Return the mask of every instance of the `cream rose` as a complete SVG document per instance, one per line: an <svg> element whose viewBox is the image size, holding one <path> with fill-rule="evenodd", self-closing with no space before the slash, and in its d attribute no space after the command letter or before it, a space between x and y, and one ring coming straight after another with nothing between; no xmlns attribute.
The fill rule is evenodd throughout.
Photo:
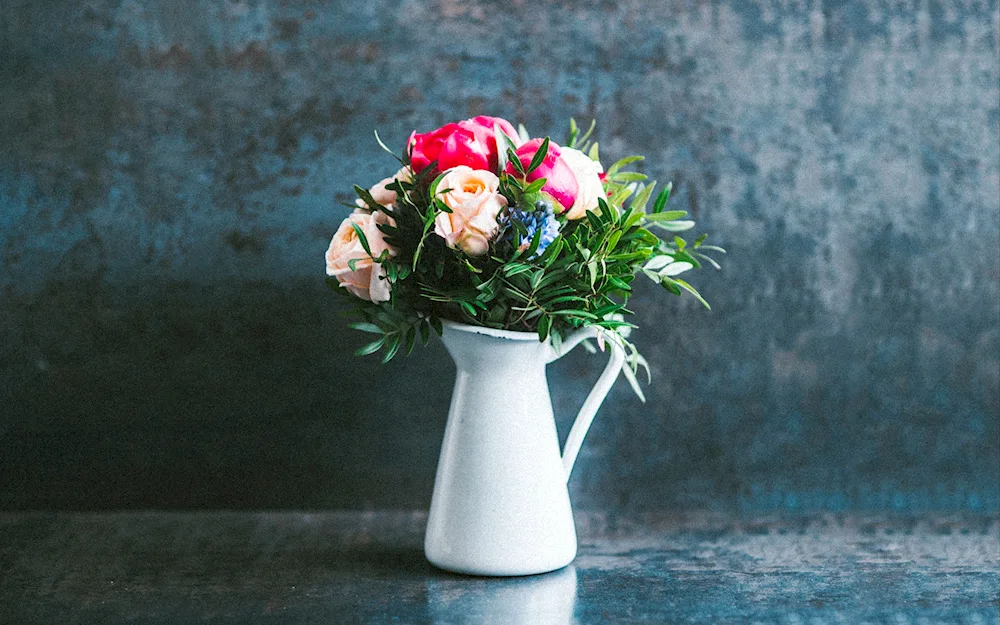
<svg viewBox="0 0 1000 625"><path fill-rule="evenodd" d="M438 214L435 221L435 232L444 239L449 247L460 249L470 256L482 256L488 252L490 242L499 232L498 216L507 204L506 198L498 192L499 178L488 170L474 170L467 166L457 166L447 171L436 187L447 192L440 194L440 199L454 212Z"/></svg>
<svg viewBox="0 0 1000 625"><path fill-rule="evenodd" d="M581 151L571 148L562 148L561 156L573 172L577 180L579 191L575 203L565 215L567 219L573 220L585 217L587 211L597 211L599 199L607 200L607 196L602 182L599 176L604 170L600 163L591 159Z"/></svg>
<svg viewBox="0 0 1000 625"><path fill-rule="evenodd" d="M382 180L371 188L369 192L377 203L383 206L390 206L394 204L397 196L395 191L385 188L390 184L397 180L408 182L412 182L412 173L409 167L404 166L395 174L391 177ZM359 206L364 207L364 202L359 199L356 202Z"/></svg>
<svg viewBox="0 0 1000 625"><path fill-rule="evenodd" d="M395 256L397 251L385 242L383 234L377 227L381 224L395 225L391 217L382 212L369 213L362 210L356 210L343 221L334 236L326 253L326 266L327 274L336 278L340 284L356 297L374 302L382 302L390 300L390 284L385 278L385 270L364 249L359 238L351 224L357 224L364 234L372 254L377 258L383 251L388 250L390 256ZM353 271L350 266L352 260L356 260Z"/></svg>

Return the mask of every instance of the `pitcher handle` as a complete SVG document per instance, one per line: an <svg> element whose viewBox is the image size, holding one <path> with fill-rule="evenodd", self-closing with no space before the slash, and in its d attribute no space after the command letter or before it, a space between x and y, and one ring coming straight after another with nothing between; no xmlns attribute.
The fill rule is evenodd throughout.
<svg viewBox="0 0 1000 625"><path fill-rule="evenodd" d="M574 421L566 440L562 454L562 459L567 481L568 481L578 454L595 416L621 371L625 357L622 347L609 337L605 342L609 346L610 358L608 363L583 405ZM563 356L584 340L599 337L601 333L596 327L586 327L572 334L563 341L558 352L554 354L553 360Z"/></svg>

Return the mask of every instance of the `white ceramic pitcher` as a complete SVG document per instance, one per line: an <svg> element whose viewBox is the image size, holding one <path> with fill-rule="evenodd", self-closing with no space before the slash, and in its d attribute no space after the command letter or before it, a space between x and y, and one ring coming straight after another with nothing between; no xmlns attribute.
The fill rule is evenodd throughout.
<svg viewBox="0 0 1000 625"><path fill-rule="evenodd" d="M545 374L546 364L559 358L582 341L599 335L597 329L585 328L569 336L556 352L548 341L541 343L535 333L510 332L444 321L442 340L457 365L457 375L439 460L425 538L425 555L432 564L445 570L476 575L507 576L537 574L565 567L575 558L577 543L567 482L583 440L596 413L621 369L625 357L620 346L609 341L610 361L580 410L561 453Z"/></svg>

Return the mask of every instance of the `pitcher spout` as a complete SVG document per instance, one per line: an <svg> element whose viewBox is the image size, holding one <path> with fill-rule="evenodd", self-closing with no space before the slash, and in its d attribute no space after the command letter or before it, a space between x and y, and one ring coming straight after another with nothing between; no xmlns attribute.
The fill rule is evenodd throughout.
<svg viewBox="0 0 1000 625"><path fill-rule="evenodd" d="M535 333L514 332L442 321L442 341L458 368L473 371L490 371L511 367L521 369L544 368L554 353L548 342L541 343Z"/></svg>

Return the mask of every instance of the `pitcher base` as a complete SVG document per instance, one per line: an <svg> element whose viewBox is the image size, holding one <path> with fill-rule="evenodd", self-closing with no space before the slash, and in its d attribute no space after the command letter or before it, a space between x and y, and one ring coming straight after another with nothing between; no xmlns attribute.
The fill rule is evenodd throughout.
<svg viewBox="0 0 1000 625"><path fill-rule="evenodd" d="M477 576L503 577L526 576L535 575L552 572L563 568L570 564L575 558L575 552L566 557L544 561L537 560L522 562L476 562L471 559L461 561L456 559L438 558L425 551L425 556L430 563L437 568L449 572Z"/></svg>

